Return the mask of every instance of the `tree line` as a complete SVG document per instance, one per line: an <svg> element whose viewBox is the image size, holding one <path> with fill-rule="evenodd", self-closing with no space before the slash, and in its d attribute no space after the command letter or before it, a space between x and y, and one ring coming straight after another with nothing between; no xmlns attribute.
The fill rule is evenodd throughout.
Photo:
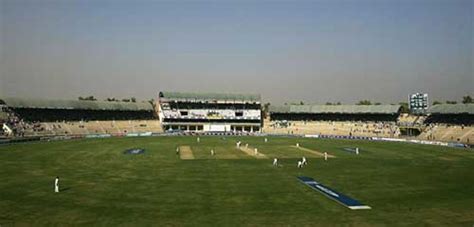
<svg viewBox="0 0 474 227"><path fill-rule="evenodd" d="M130 102L135 103L137 101L135 97L128 98L118 99L114 97L110 97L105 99L104 100L104 101L111 102ZM78 100L85 101L98 101L96 100L98 99L93 96L83 96L85 97L80 96L79 95Z"/></svg>
<svg viewBox="0 0 474 227"><path fill-rule="evenodd" d="M473 98L471 96L467 95L468 96L463 96L461 103L466 104L470 104L474 103ZM447 104L457 104L457 101L453 100L448 100L444 102ZM440 101L435 101L431 104L434 105L438 105L443 103Z"/></svg>

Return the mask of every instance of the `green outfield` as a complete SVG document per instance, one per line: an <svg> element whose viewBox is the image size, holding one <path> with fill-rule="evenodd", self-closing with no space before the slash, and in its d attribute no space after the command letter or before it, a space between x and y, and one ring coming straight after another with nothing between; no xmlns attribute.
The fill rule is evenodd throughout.
<svg viewBox="0 0 474 227"><path fill-rule="evenodd" d="M19 225L172 225L234 226L247 225L255 226L344 225L403 225L474 226L474 154L471 150L401 143L385 142L268 137L268 143L261 137L201 137L201 141L197 144L196 137L161 137L89 139L9 145L0 147L0 226ZM295 177L302 175L312 177L323 183L372 207L372 210L351 210L327 198L299 182ZM234 145L240 139L244 148L248 142L250 151L258 147L259 158ZM131 148L144 148L146 153L138 155L125 155L124 151ZM308 159L309 165L302 169L296 169L296 163L303 155ZM56 176L60 177L61 193L53 193L53 181ZM348 147L360 147L359 156L343 150ZM272 167L273 157L279 158L281 166ZM327 152L334 157L324 161L321 152ZM186 155L186 161L176 154L176 147L181 147L181 156ZM303 149L292 147L298 142ZM215 150L215 155L211 157L210 149Z"/></svg>

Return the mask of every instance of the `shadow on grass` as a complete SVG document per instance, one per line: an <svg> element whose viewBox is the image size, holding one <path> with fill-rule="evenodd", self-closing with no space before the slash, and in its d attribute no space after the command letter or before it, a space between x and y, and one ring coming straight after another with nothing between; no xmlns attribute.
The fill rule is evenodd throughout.
<svg viewBox="0 0 474 227"><path fill-rule="evenodd" d="M60 188L60 192L62 192L67 191L71 189L71 187L66 187L61 189Z"/></svg>

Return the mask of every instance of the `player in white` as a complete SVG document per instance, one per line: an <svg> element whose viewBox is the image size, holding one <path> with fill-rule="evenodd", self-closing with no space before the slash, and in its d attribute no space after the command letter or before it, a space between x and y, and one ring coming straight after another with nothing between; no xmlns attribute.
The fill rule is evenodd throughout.
<svg viewBox="0 0 474 227"><path fill-rule="evenodd" d="M267 143L268 141L267 137L266 139L265 137L264 142Z"/></svg>
<svg viewBox="0 0 474 227"><path fill-rule="evenodd" d="M301 161L298 161L297 166L298 168L302 168L303 166Z"/></svg>
<svg viewBox="0 0 474 227"><path fill-rule="evenodd" d="M276 158L274 158L273 162L273 166L278 166L278 159Z"/></svg>
<svg viewBox="0 0 474 227"><path fill-rule="evenodd" d="M249 145L249 144L247 142L246 147L247 149Z"/></svg>
<svg viewBox="0 0 474 227"><path fill-rule="evenodd" d="M299 143L296 143L296 147L300 148L299 147Z"/></svg>
<svg viewBox="0 0 474 227"><path fill-rule="evenodd" d="M307 165L307 162L305 157L302 157L302 165Z"/></svg>
<svg viewBox="0 0 474 227"><path fill-rule="evenodd" d="M177 147L176 150L176 155L179 155L179 147Z"/></svg>
<svg viewBox="0 0 474 227"><path fill-rule="evenodd" d="M58 193L59 191L59 177L57 176L55 180L54 187L55 192Z"/></svg>
<svg viewBox="0 0 474 227"><path fill-rule="evenodd" d="M199 144L200 140L200 137L197 137L197 141Z"/></svg>
<svg viewBox="0 0 474 227"><path fill-rule="evenodd" d="M242 141L238 141L236 144L237 148L240 148L241 142Z"/></svg>
<svg viewBox="0 0 474 227"><path fill-rule="evenodd" d="M215 153L213 149L211 149L211 154L213 157Z"/></svg>
<svg viewBox="0 0 474 227"><path fill-rule="evenodd" d="M357 146L355 153L356 151L356 155L359 155L359 148Z"/></svg>
<svg viewBox="0 0 474 227"><path fill-rule="evenodd" d="M324 152L324 158L326 162L327 160L328 156L327 152Z"/></svg>
<svg viewBox="0 0 474 227"><path fill-rule="evenodd" d="M256 148L254 148L254 154L257 155L258 155L258 149Z"/></svg>

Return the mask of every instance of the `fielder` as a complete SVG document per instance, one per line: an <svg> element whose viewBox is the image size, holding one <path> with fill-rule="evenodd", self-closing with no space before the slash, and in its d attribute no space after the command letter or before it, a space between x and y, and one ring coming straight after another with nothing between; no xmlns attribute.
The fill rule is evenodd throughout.
<svg viewBox="0 0 474 227"><path fill-rule="evenodd" d="M55 193L58 193L59 191L59 177L57 176L55 180L54 187Z"/></svg>
<svg viewBox="0 0 474 227"><path fill-rule="evenodd" d="M264 142L267 143L268 141L267 137L266 139L265 137Z"/></svg>
<svg viewBox="0 0 474 227"><path fill-rule="evenodd" d="M298 168L302 168L303 166L301 161L298 161L297 166Z"/></svg>
<svg viewBox="0 0 474 227"><path fill-rule="evenodd" d="M254 154L257 155L258 155L258 149L256 147L254 150Z"/></svg>
<svg viewBox="0 0 474 227"><path fill-rule="evenodd" d="M278 159L276 158L274 158L273 162L273 166L278 166Z"/></svg>
<svg viewBox="0 0 474 227"><path fill-rule="evenodd" d="M327 152L324 152L324 158L326 162L327 160L328 156Z"/></svg>
<svg viewBox="0 0 474 227"><path fill-rule="evenodd" d="M307 162L305 157L302 157L302 165L307 165Z"/></svg>
<svg viewBox="0 0 474 227"><path fill-rule="evenodd" d="M214 156L215 153L213 149L211 149L211 156Z"/></svg>
<svg viewBox="0 0 474 227"><path fill-rule="evenodd" d="M296 147L300 148L299 147L299 143L296 143Z"/></svg>
<svg viewBox="0 0 474 227"><path fill-rule="evenodd" d="M356 151L356 155L359 155L359 148L357 146Z"/></svg>
<svg viewBox="0 0 474 227"><path fill-rule="evenodd" d="M176 155L179 155L179 147L177 147L176 150Z"/></svg>
<svg viewBox="0 0 474 227"><path fill-rule="evenodd" d="M200 137L197 137L197 141L199 144L200 140Z"/></svg>

